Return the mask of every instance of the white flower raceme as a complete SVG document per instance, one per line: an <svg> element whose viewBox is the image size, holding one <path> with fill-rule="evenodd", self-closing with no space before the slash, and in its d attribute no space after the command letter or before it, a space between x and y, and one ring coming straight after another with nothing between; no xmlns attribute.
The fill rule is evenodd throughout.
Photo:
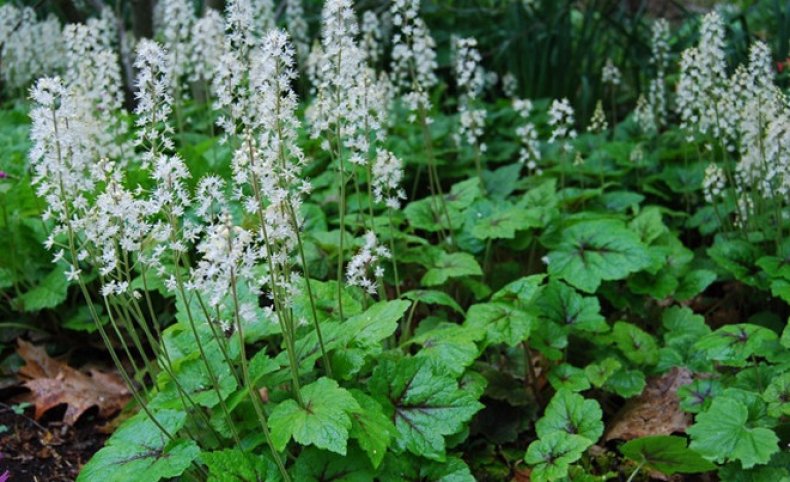
<svg viewBox="0 0 790 482"><path fill-rule="evenodd" d="M384 271L381 265L382 260L390 257L390 253L387 248L379 244L374 232L370 231L365 234L365 241L362 247L351 259L346 268L346 279L349 286L357 286L364 289L371 294L376 294L376 282L383 277Z"/></svg>
<svg viewBox="0 0 790 482"><path fill-rule="evenodd" d="M136 110L138 143L143 150L141 157L144 162L144 167L149 168L154 185L149 198L149 215L153 218L151 232L152 237L160 244L151 254L142 258L143 263L155 268L164 275L165 269L160 257L169 251L175 258L186 252L197 228L183 218L186 209L192 202L186 187L186 182L190 174L184 162L177 154L173 154L174 143L171 137L173 130L169 120L172 109L171 83L167 52L156 42L144 39L138 44L135 66L138 70L136 96L138 103Z"/></svg>
<svg viewBox="0 0 790 482"><path fill-rule="evenodd" d="M92 122L83 118L85 110L79 107L80 100L72 95L59 78L45 78L39 80L31 90L31 98L34 105L30 113L32 123L30 135L32 144L29 154L33 175L32 182L36 187L37 195L45 201L46 205L42 218L55 220L56 225L47 244L52 247L54 238L68 230L79 230L89 208L88 199L92 198L97 185L103 178L103 173L93 157L90 136L94 131Z"/></svg>
<svg viewBox="0 0 790 482"><path fill-rule="evenodd" d="M204 15L194 23L191 39L192 44L189 50L190 54L190 80L194 82L204 82L208 84L212 82L217 67L225 50L225 24L221 14L214 9L207 9Z"/></svg>
<svg viewBox="0 0 790 482"><path fill-rule="evenodd" d="M634 112L634 117L636 121L643 133L652 133L657 130L656 121L656 116L651 105L645 97L644 95L640 95L637 102Z"/></svg>
<svg viewBox="0 0 790 482"><path fill-rule="evenodd" d="M113 45L113 34L114 28L111 17L104 15L100 18L89 19L86 24L71 24L65 28L63 34L65 46L66 69L64 80L72 95L81 99L77 107L84 109L83 118L87 121L92 118L94 129L92 136L95 158L120 159L125 152L130 150L121 139L127 133L127 125L123 120L123 86L118 55Z"/></svg>
<svg viewBox="0 0 790 482"><path fill-rule="evenodd" d="M667 112L666 87L665 77L669 62L669 37L670 35L669 24L665 19L659 19L653 24L652 31L651 54L651 63L655 69L655 76L650 82L648 90L648 97L650 105L655 116L655 122L657 126L665 125Z"/></svg>
<svg viewBox="0 0 790 482"><path fill-rule="evenodd" d="M599 100L596 104L594 111L589 123L588 127L588 131L594 133L600 133L606 131L608 128L608 124L603 108L603 103Z"/></svg>
<svg viewBox="0 0 790 482"><path fill-rule="evenodd" d="M366 59L369 65L375 65L380 58L383 52L383 31L380 18L372 10L366 10L362 16L361 27L362 39L361 37L362 47L365 52Z"/></svg>
<svg viewBox="0 0 790 482"><path fill-rule="evenodd" d="M464 96L475 97L479 96L485 86L485 74L480 64L482 58L477 47L477 40L471 37L467 38L462 38L454 37L453 41L454 61L453 65L456 78L456 84Z"/></svg>
<svg viewBox="0 0 790 482"><path fill-rule="evenodd" d="M505 95L510 98L515 98L518 88L518 82L515 76L511 72L507 72L502 78L502 88Z"/></svg>
<svg viewBox="0 0 790 482"><path fill-rule="evenodd" d="M0 34L3 41L0 53L2 60L0 67L4 83L11 88L23 89L40 76L56 74L62 68L64 60L62 31L60 23L53 15L42 21L37 20L35 12L32 8L26 7L19 9L9 4L5 4L0 11Z"/></svg>
<svg viewBox="0 0 790 482"><path fill-rule="evenodd" d="M111 163L107 163L105 169L107 179L104 190L99 193L82 229L86 240L92 243L97 257L99 272L103 277L111 277L114 271L121 269L120 262L125 259L125 254L140 252L147 237L150 233L152 227L149 217L152 213L152 206L147 199L140 198L123 186L120 172ZM120 294L119 285L109 278L112 294Z"/></svg>
<svg viewBox="0 0 790 482"><path fill-rule="evenodd" d="M540 144L537 130L534 125L529 119L533 106L531 101L526 99L514 99L513 104L513 108L519 115L524 123L516 128L516 134L522 144L519 153L519 162L526 165L530 173L541 174L539 163L541 159Z"/></svg>
<svg viewBox="0 0 790 482"><path fill-rule="evenodd" d="M316 73L316 99L307 114L313 137L317 137L326 132L333 132L344 141L356 135L365 115L363 103L364 88L360 88L360 84L369 82L362 78L365 74L364 53L357 43L358 25L350 0L330 0L325 3L322 13L321 46L321 54Z"/></svg>
<svg viewBox="0 0 790 482"><path fill-rule="evenodd" d="M612 86L617 86L621 83L622 79L622 75L618 67L616 67L611 58L607 58L606 62L602 70L601 79L604 84L608 84Z"/></svg>
<svg viewBox="0 0 790 482"><path fill-rule="evenodd" d="M223 213L216 223L208 226L203 240L197 244L197 251L200 257L195 265L190 271L190 287L197 290L205 295L210 306L215 307L220 306L231 289L233 284L238 284L255 278L253 269L259 261L260 253L254 241L254 234L234 224L231 217L228 213Z"/></svg>
<svg viewBox="0 0 790 482"><path fill-rule="evenodd" d="M174 146L171 136L173 129L167 121L172 111L172 103L170 71L167 55L164 49L154 41L143 39L138 44L135 65L137 72L135 96L138 104L135 108L138 144L148 148L143 157L144 165L150 164L153 160L154 153L173 150Z"/></svg>
<svg viewBox="0 0 790 482"><path fill-rule="evenodd" d="M261 36L262 36L276 27L275 12L273 0L254 0L251 2L255 29Z"/></svg>
<svg viewBox="0 0 790 482"><path fill-rule="evenodd" d="M377 150L377 154L372 167L372 187L374 198L377 203L382 203L391 209L400 209L400 201L406 199L406 193L401 186L403 175L403 165L402 161L389 151L381 148Z"/></svg>
<svg viewBox="0 0 790 482"><path fill-rule="evenodd" d="M725 175L723 169L714 163L710 163L706 168L703 183L703 191L706 202L711 203L719 199L723 192L725 187Z"/></svg>
<svg viewBox="0 0 790 482"><path fill-rule="evenodd" d="M420 109L430 110L430 102L428 92L439 82L435 72L438 65L436 60L435 43L423 21L419 16L419 0L394 0L391 9L393 25L396 30L392 40L393 46L391 52L393 80L396 85L404 95L404 100L408 108L414 112Z"/></svg>
<svg viewBox="0 0 790 482"><path fill-rule="evenodd" d="M287 30L295 47L297 57L299 64L303 67L308 58L310 47L310 37L302 0L285 0L285 15Z"/></svg>
<svg viewBox="0 0 790 482"><path fill-rule="evenodd" d="M737 200L737 208L734 223L736 227L744 227L753 214L755 206L753 198L747 193L741 193Z"/></svg>
<svg viewBox="0 0 790 482"><path fill-rule="evenodd" d="M485 151L485 144L479 144L480 139L483 135L486 113L485 109L476 107L476 101L485 86L485 75L480 63L482 58L477 48L477 41L473 38L453 38L454 68L456 78L456 83L461 94L459 101L459 117L460 121L459 130L456 134L456 142L460 144L464 142L472 146L478 146L481 151Z"/></svg>
<svg viewBox="0 0 790 482"><path fill-rule="evenodd" d="M185 95L189 90L180 84L190 75L193 43L191 37L196 19L192 2L188 0L162 0L164 20L162 27L163 46L167 54L167 60L169 67L169 73L172 84L172 95Z"/></svg>
<svg viewBox="0 0 790 482"><path fill-rule="evenodd" d="M724 50L724 27L720 16L715 12L711 12L703 18L698 46L685 50L681 55L680 75L677 85L677 108L681 118L681 126L692 134L696 132L718 138L731 136L732 127L727 117L721 114L726 110L725 105L728 89L728 80L726 74L726 62Z"/></svg>
<svg viewBox="0 0 790 482"><path fill-rule="evenodd" d="M553 100L549 110L549 125L553 129L549 141L550 143L561 142L564 151L573 151L570 141L576 138L577 133L574 127L575 120L574 115L574 111L568 100L566 98Z"/></svg>

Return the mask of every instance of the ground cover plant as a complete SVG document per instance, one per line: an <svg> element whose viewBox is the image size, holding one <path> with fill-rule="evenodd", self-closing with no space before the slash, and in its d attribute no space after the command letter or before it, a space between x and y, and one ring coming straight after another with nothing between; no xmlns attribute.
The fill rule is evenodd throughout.
<svg viewBox="0 0 790 482"><path fill-rule="evenodd" d="M141 15L138 6L98 1L29 6L0 5L0 74L5 102L0 113L0 230L0 480L138 481L265 481L667 480L790 481L790 242L784 236L790 224L790 106L786 97L790 6L768 1L662 9L659 2L482 2L229 0L225 3L161 0ZM63 450L85 436L85 451Z"/></svg>

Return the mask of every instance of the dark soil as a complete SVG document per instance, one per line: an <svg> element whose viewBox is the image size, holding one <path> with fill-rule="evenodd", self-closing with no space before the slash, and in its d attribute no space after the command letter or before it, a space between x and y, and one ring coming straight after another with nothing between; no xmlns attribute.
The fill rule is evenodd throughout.
<svg viewBox="0 0 790 482"><path fill-rule="evenodd" d="M7 405L0 403L0 432L5 425L5 431L0 434L0 479L6 470L10 476L7 482L53 482L74 481L81 468L94 453L101 448L107 436L99 430L104 421L85 414L74 427L69 427L58 421L57 415L58 409L54 410L39 422L32 420L32 409L28 409L26 414L18 415Z"/></svg>

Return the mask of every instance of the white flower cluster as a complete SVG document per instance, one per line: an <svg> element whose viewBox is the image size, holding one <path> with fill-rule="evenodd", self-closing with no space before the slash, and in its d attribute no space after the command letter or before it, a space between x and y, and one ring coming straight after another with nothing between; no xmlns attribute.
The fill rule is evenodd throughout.
<svg viewBox="0 0 790 482"><path fill-rule="evenodd" d="M670 34L669 23L664 19L659 19L653 24L652 31L651 54L651 63L655 69L655 76L650 82L648 90L648 94L649 104L655 120L654 121L657 127L663 126L666 122L667 109L666 88L666 83L665 79L669 61L669 38Z"/></svg>
<svg viewBox="0 0 790 482"><path fill-rule="evenodd" d="M438 66L436 61L435 42L423 20L419 16L419 0L394 0L391 9L393 25L396 31L393 37L393 44L391 56L392 62L391 70L396 86L405 94L403 98L408 108L414 113L421 109L428 111L431 106L428 92L439 82L435 72Z"/></svg>
<svg viewBox="0 0 790 482"><path fill-rule="evenodd" d="M634 117L636 122L639 126L643 133L653 133L657 131L656 118L653 109L651 105L644 95L639 95L634 112Z"/></svg>
<svg viewBox="0 0 790 482"><path fill-rule="evenodd" d="M588 127L588 131L594 133L600 133L606 131L608 128L608 123L604 111L602 102L599 100L596 104L594 111L589 123Z"/></svg>
<svg viewBox="0 0 790 482"><path fill-rule="evenodd" d="M538 138L538 133L534 123L529 121L530 115L533 108L532 102L527 99L514 99L513 104L514 109L522 119L523 123L516 128L516 134L521 143L521 147L519 151L519 162L526 165L530 173L534 173L540 175L542 172L539 165L541 159L540 142Z"/></svg>
<svg viewBox="0 0 790 482"><path fill-rule="evenodd" d="M505 95L510 98L515 98L517 94L518 88L518 82L515 76L510 72L508 72L502 76L502 88Z"/></svg>
<svg viewBox="0 0 790 482"><path fill-rule="evenodd" d="M464 143L479 148L481 152L485 152L487 146L479 142L483 134L486 114L485 108L477 108L476 103L485 86L485 74L480 64L482 58L477 48L477 40L473 38L453 38L454 68L456 78L456 83L460 92L459 105L459 113L460 125L455 137L458 144Z"/></svg>
<svg viewBox="0 0 790 482"><path fill-rule="evenodd" d="M577 137L577 133L574 127L575 122L574 111L567 98L553 100L549 110L549 125L553 129L549 141L550 143L563 142L562 147L564 151L569 152L573 150L571 141Z"/></svg>
<svg viewBox="0 0 790 482"><path fill-rule="evenodd" d="M343 144L334 147L338 149L350 149L350 163L363 165L368 163L371 151L371 139L382 139L392 96L392 89L386 76L377 77L375 71L366 64L364 51L357 42L358 28L356 17L352 9L350 0L331 0L326 2L322 15L321 49L316 68L316 100L307 112L307 116L314 138L323 135ZM334 148L326 139L322 146L327 150Z"/></svg>
<svg viewBox="0 0 790 482"><path fill-rule="evenodd" d="M308 26L305 16L304 8L301 0L285 0L285 18L288 32L295 47L297 58L300 64L305 63L308 58L310 47L310 42Z"/></svg>
<svg viewBox="0 0 790 482"><path fill-rule="evenodd" d="M187 94L187 90L180 84L190 75L193 43L192 36L194 25L196 21L194 9L191 0L163 0L162 5L164 20L162 28L163 47L167 53L170 79L173 84L171 94L175 96L181 96Z"/></svg>
<svg viewBox="0 0 790 482"><path fill-rule="evenodd" d="M94 128L92 139L95 158L120 159L129 148L121 140L127 130L127 125L118 114L124 114L123 103L124 97L119 58L113 43L115 36L113 18L105 14L98 18L89 19L86 24L72 24L65 27L63 32L66 64L64 82L71 95L79 99L78 106L85 111L81 115L87 126L90 119Z"/></svg>
<svg viewBox="0 0 790 482"><path fill-rule="evenodd" d="M710 163L706 168L703 183L703 191L706 202L711 203L719 199L723 192L725 187L725 175L723 169L714 163Z"/></svg>
<svg viewBox="0 0 790 482"><path fill-rule="evenodd" d="M696 132L718 138L731 138L732 127L724 113L727 94L726 60L724 49L724 28L721 17L715 12L711 12L703 18L698 46L686 50L682 53L680 67L681 71L677 86L677 108L681 118L681 126L692 134Z"/></svg>
<svg viewBox="0 0 790 482"><path fill-rule="evenodd" d="M275 10L273 0L253 0L251 3L252 7L254 29L262 35L276 27Z"/></svg>
<svg viewBox="0 0 790 482"><path fill-rule="evenodd" d="M361 41L367 62L371 65L375 65L379 60L383 53L384 43L384 34L380 18L375 12L368 10L363 13L360 27L362 36Z"/></svg>
<svg viewBox="0 0 790 482"><path fill-rule="evenodd" d="M384 269L381 265L382 260L389 258L391 253L385 246L379 245L375 232L369 231L364 236L365 241L363 246L351 259L346 268L346 279L349 286L357 286L364 289L371 294L376 294L376 282L382 278L384 273Z"/></svg>
<svg viewBox="0 0 790 482"><path fill-rule="evenodd" d="M372 187L374 198L377 203L384 203L388 208L396 210L400 208L400 201L406 199L405 191L401 188L401 182L404 174L402 161L391 152L381 148L377 150L377 154L372 167Z"/></svg>
<svg viewBox="0 0 790 482"><path fill-rule="evenodd" d="M2 59L0 66L0 73L5 84L14 89L23 89L39 77L53 74L61 70L64 60L62 31L60 23L53 15L42 21L37 19L35 11L30 7L18 8L11 3L6 3L0 7L0 55Z"/></svg>
<svg viewBox="0 0 790 482"><path fill-rule="evenodd" d="M613 62L611 58L607 58L604 66L602 70L602 74L601 79L604 84L608 84L614 87L619 86L622 80L622 75L619 69Z"/></svg>
<svg viewBox="0 0 790 482"><path fill-rule="evenodd" d="M213 80L216 69L220 62L225 50L225 23L221 14L214 9L206 9L205 15L194 22L191 38L192 42L189 51L190 56L189 65L189 81L194 82L199 82L210 85Z"/></svg>

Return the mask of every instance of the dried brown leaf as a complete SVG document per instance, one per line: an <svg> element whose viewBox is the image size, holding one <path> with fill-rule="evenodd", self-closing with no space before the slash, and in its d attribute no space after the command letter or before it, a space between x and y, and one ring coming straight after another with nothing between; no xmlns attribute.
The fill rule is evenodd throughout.
<svg viewBox="0 0 790 482"><path fill-rule="evenodd" d="M68 425L73 425L84 412L94 406L98 407L100 417L108 417L119 411L129 401L130 393L120 378L116 374L106 373L92 369L88 375L50 357L43 348L37 347L20 339L18 343L18 353L26 363L19 371L20 376L25 378L24 384L31 392L31 400L35 408L35 419L39 418L46 412L57 405L66 404L67 408L62 421Z"/></svg>
<svg viewBox="0 0 790 482"><path fill-rule="evenodd" d="M653 435L667 435L677 432L683 432L691 423L691 416L680 409L677 393L678 388L692 382L691 372L684 368L674 368L662 376L651 378L640 396L629 401L614 418L604 437L605 441L616 439L628 440Z"/></svg>

